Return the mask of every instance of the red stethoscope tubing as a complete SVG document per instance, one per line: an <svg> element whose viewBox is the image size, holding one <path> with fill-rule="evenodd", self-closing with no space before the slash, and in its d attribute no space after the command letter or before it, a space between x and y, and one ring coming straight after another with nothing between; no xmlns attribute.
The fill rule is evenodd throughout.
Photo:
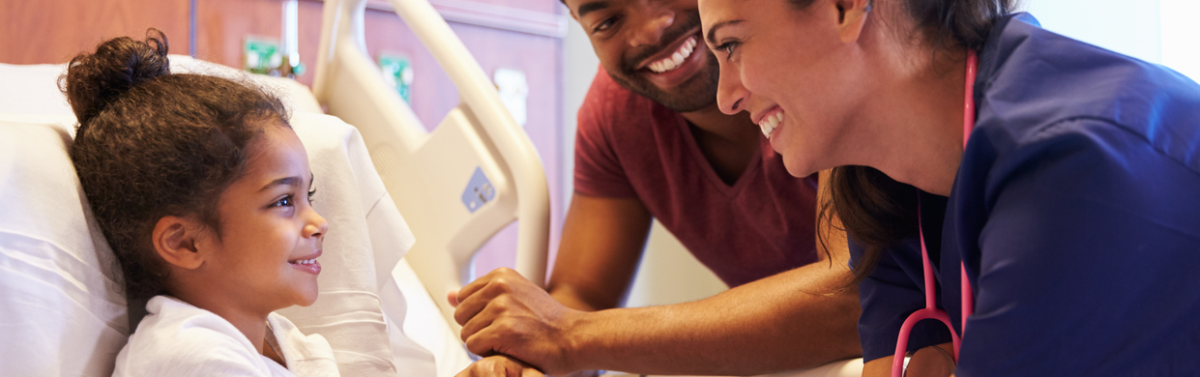
<svg viewBox="0 0 1200 377"><path fill-rule="evenodd" d="M950 322L948 314L936 306L933 272L926 245L920 220L920 207L918 201L918 225L923 264L924 291L926 307L913 313L906 319L901 328L894 355L892 369L892 377L901 377L903 372L903 362L912 328L917 322L927 319L936 319L943 323L950 330L954 351L954 359L957 363L961 346L961 332L956 332ZM978 63L976 52L969 50L967 58L963 122L963 144L964 150L975 123L974 84L977 74ZM961 304L961 321L964 331L967 318L973 312L974 306L973 294L965 268L965 264L960 264Z"/></svg>

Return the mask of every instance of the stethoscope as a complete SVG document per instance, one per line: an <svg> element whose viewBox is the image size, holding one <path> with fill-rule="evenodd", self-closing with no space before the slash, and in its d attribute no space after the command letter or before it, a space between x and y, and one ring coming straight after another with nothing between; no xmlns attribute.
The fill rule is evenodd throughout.
<svg viewBox="0 0 1200 377"><path fill-rule="evenodd" d="M925 308L918 310L907 317L900 330L894 355L892 369L892 377L901 377L903 373L903 361L911 331L914 325L922 320L929 319L935 319L941 322L950 330L954 351L953 359L957 364L961 343L961 332L956 332L950 322L948 314L944 310L937 308L935 299L934 278L921 223L921 216L920 205L918 200L918 227L923 263L924 292L926 304ZM963 128L963 145L965 149L970 134L974 127L975 119L973 92L978 67L977 56L974 51L968 50L966 74ZM974 311L973 294L965 267L965 262L960 264L961 294L961 321L964 331L967 318Z"/></svg>

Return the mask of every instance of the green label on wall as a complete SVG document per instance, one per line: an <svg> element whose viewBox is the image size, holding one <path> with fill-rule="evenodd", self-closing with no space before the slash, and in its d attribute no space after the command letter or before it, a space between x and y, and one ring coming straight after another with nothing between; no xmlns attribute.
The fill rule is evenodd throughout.
<svg viewBox="0 0 1200 377"><path fill-rule="evenodd" d="M383 74L384 80L395 89L405 102L411 104L411 88L415 74L414 74L410 59L401 56L385 54L380 54L378 62Z"/></svg>
<svg viewBox="0 0 1200 377"><path fill-rule="evenodd" d="M265 74L282 64L282 56L278 42L255 38L246 38L244 45L243 52L244 70L255 73Z"/></svg>

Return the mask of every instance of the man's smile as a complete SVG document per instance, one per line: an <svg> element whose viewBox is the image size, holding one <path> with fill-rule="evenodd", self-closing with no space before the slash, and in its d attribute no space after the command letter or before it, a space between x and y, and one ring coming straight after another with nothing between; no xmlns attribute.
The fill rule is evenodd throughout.
<svg viewBox="0 0 1200 377"><path fill-rule="evenodd" d="M707 49L701 44L699 29L696 29L682 35L658 53L644 60L639 64L637 72L656 87L662 90L671 90L692 79L703 68Z"/></svg>

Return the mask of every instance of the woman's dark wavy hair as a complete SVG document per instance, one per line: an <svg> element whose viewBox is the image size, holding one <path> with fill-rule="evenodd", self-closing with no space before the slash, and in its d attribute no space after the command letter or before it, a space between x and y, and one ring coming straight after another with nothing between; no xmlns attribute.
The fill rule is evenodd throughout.
<svg viewBox="0 0 1200 377"><path fill-rule="evenodd" d="M839 219L843 228L864 250L863 258L855 262L853 285L865 279L873 270L885 248L898 244L903 240L917 235L917 188L895 181L877 169L865 166L841 166L833 169L830 179L831 200L820 205L820 221L830 227L835 214ZM1018 0L885 0L900 6L914 22L917 30L934 52L957 49L978 50L982 48L996 20L1014 10ZM804 9L815 0L787 0L796 8Z"/></svg>
<svg viewBox="0 0 1200 377"><path fill-rule="evenodd" d="M115 255L123 273L126 294L131 301L142 300L167 292L168 270L152 245L152 232L158 220L168 215L194 218L220 235L220 224L216 209L220 193L243 173L254 141L266 125L275 122L285 125L290 115L279 99L259 88L212 76L170 73L167 38L159 30L149 29L145 42L123 37L102 42L93 54L83 53L73 58L59 83L80 123L69 153L96 219Z"/></svg>

